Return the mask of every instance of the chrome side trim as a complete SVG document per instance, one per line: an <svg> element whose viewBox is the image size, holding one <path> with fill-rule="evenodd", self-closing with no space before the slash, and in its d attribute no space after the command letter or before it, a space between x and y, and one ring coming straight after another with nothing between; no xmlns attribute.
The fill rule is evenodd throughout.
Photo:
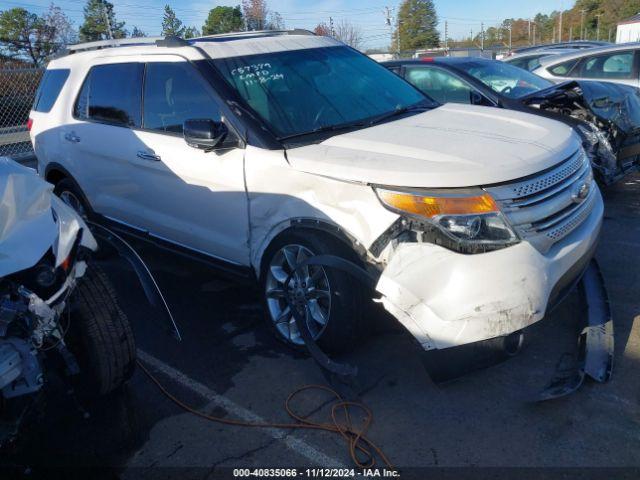
<svg viewBox="0 0 640 480"><path fill-rule="evenodd" d="M229 259L215 255L205 251L191 247L181 243L156 234L152 232L148 232L149 236L172 244L180 247L209 257L227 263L237 266L242 267L246 267L250 265L245 265Z"/></svg>
<svg viewBox="0 0 640 480"><path fill-rule="evenodd" d="M132 229L149 236L166 242L188 250L211 258L220 261L240 267L246 267L250 265L245 265L238 262L221 257L199 249L194 248L167 238L126 222L113 217L103 215L104 218Z"/></svg>

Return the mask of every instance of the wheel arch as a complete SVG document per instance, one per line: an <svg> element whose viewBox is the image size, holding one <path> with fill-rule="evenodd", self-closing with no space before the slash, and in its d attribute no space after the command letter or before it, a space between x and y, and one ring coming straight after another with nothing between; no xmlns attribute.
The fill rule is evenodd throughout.
<svg viewBox="0 0 640 480"><path fill-rule="evenodd" d="M90 211L93 212L93 208L85 193L73 176L66 168L59 164L54 162L51 162L46 166L44 174L44 179L55 186L63 180L69 180L80 195L83 202L88 206Z"/></svg>
<svg viewBox="0 0 640 480"><path fill-rule="evenodd" d="M266 254L272 245L285 235L292 233L308 232L318 234L329 237L339 242L348 248L354 254L354 259L359 261L364 266L371 263L367 249L350 233L337 225L327 221L311 218L293 218L282 222L273 227L270 232L259 245L252 256L252 265L256 274L256 278L261 279Z"/></svg>
<svg viewBox="0 0 640 480"><path fill-rule="evenodd" d="M44 177L46 181L55 185L65 178L72 178L71 174L61 165L57 163L53 162L46 165Z"/></svg>

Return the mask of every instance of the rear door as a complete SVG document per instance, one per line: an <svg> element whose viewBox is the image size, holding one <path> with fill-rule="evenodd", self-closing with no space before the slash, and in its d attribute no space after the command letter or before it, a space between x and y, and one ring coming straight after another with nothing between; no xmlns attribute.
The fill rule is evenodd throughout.
<svg viewBox="0 0 640 480"><path fill-rule="evenodd" d="M638 77L637 55L635 50L628 50L624 51L616 51L603 54L588 56L582 59L571 76L592 80L611 81L637 87L639 86Z"/></svg>
<svg viewBox="0 0 640 480"><path fill-rule="evenodd" d="M137 211L134 193L138 187L131 175L131 151L135 151L141 144L134 129L139 128L142 121L142 84L144 64L140 62L120 62L90 66L73 106L73 121L64 126L60 140L66 150L69 169L83 190L95 211L110 218L128 221L132 212Z"/></svg>

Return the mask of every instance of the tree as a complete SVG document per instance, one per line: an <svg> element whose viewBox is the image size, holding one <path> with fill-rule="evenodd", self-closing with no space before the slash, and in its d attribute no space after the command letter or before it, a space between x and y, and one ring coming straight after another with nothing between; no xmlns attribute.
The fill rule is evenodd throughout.
<svg viewBox="0 0 640 480"><path fill-rule="evenodd" d="M338 40L358 50L361 47L363 39L362 30L357 26L344 19L336 23L334 37Z"/></svg>
<svg viewBox="0 0 640 480"><path fill-rule="evenodd" d="M0 37L3 41L2 56L13 59L28 58L36 66L40 66L45 58L61 48L62 44L56 44L55 29L43 18L20 7L0 12Z"/></svg>
<svg viewBox="0 0 640 480"><path fill-rule="evenodd" d="M331 34L330 28L326 25L327 24L323 22L321 23L320 23L315 27L313 31L315 35L322 36L330 36Z"/></svg>
<svg viewBox="0 0 640 480"><path fill-rule="evenodd" d="M185 29L181 21L177 18L175 13L169 5L165 5L164 9L164 13L162 23L162 29L161 36L174 36L181 37L184 35Z"/></svg>
<svg viewBox="0 0 640 480"><path fill-rule="evenodd" d="M432 0L404 0L400 6L398 15L399 25L394 34L394 45L397 45L398 35L400 40L400 50L413 50L423 48L427 48L438 47L440 43L440 37L437 27L437 17L434 5Z"/></svg>
<svg viewBox="0 0 640 480"><path fill-rule="evenodd" d="M266 26L266 30L285 30L285 24L283 19L281 15L277 12L270 12L268 15L268 20Z"/></svg>
<svg viewBox="0 0 640 480"><path fill-rule="evenodd" d="M147 34L136 26L134 26L132 31L131 36L133 38L145 37L148 35Z"/></svg>
<svg viewBox="0 0 640 480"><path fill-rule="evenodd" d="M188 39L200 36L200 32L199 31L196 27L191 26L186 28L185 27L184 35L184 39Z"/></svg>
<svg viewBox="0 0 640 480"><path fill-rule="evenodd" d="M52 39L56 45L60 47L77 42L77 34L70 19L64 14L61 8L51 3L48 10L42 17L49 32L53 35Z"/></svg>
<svg viewBox="0 0 640 480"><path fill-rule="evenodd" d="M243 27L243 16L240 7L219 6L210 10L209 14L202 28L202 34L205 35L219 34L237 31L241 31Z"/></svg>
<svg viewBox="0 0 640 480"><path fill-rule="evenodd" d="M127 36L127 32L124 28L125 22L118 22L115 16L113 4L106 0L88 0L84 8L84 22L79 31L79 36L82 41L95 41L109 38L109 26L113 38L123 38Z"/></svg>
<svg viewBox="0 0 640 480"><path fill-rule="evenodd" d="M242 0L242 9L247 30L251 31L254 30L265 30L267 27L267 21L268 9L266 0Z"/></svg>

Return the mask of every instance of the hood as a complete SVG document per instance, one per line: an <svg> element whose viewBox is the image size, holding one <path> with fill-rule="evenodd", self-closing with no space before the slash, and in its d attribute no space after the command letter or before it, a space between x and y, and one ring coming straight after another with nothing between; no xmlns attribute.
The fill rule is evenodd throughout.
<svg viewBox="0 0 640 480"><path fill-rule="evenodd" d="M67 257L80 229L84 229L81 244L93 250L98 246L82 219L69 207L52 194L53 186L40 178L33 170L20 165L9 158L0 157L0 278L31 267L37 263L49 249L53 248L56 259L56 267Z"/></svg>
<svg viewBox="0 0 640 480"><path fill-rule="evenodd" d="M447 104L432 110L361 130L334 136L320 143L288 149L287 157L292 166L298 170L345 180L392 186L446 188L485 185L518 179L551 167L570 156L581 144L570 127L553 120L520 112L479 106Z"/></svg>

